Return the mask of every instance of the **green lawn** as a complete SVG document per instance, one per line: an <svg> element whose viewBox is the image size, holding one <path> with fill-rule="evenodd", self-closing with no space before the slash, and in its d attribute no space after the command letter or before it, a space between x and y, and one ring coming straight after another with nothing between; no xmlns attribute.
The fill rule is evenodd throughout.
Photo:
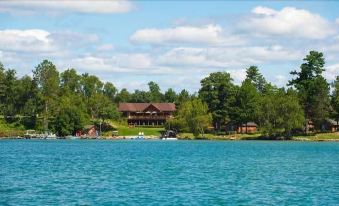
<svg viewBox="0 0 339 206"><path fill-rule="evenodd" d="M143 132L145 136L160 136L160 131L162 131L165 129L163 128L154 128L136 127L130 127L132 128L126 127L120 127L122 126L118 127L118 132L119 136L135 136L139 134L139 132Z"/></svg>
<svg viewBox="0 0 339 206"><path fill-rule="evenodd" d="M120 136L136 136L140 133L138 132L143 132L145 136L160 136L160 131L163 131L164 129L165 128L161 128L137 127L128 127L128 125L123 123L114 121L110 121L110 124L115 128L117 128L119 137ZM111 136L113 131L103 132L104 137L105 136Z"/></svg>

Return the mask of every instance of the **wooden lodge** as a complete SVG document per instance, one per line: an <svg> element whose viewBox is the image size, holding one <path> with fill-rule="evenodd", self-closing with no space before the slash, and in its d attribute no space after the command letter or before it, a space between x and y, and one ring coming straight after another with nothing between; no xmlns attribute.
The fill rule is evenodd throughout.
<svg viewBox="0 0 339 206"><path fill-rule="evenodd" d="M126 117L129 125L139 126L143 125L148 126L152 126L163 125L168 119L173 118L173 112L177 110L176 109L175 104L171 103L120 103L119 106L119 112L122 112L124 117Z"/></svg>

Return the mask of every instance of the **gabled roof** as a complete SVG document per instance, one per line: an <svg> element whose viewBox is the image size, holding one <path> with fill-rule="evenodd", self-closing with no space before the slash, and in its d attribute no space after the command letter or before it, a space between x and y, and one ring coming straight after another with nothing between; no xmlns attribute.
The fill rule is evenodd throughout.
<svg viewBox="0 0 339 206"><path fill-rule="evenodd" d="M332 119L327 119L328 123L329 123L334 126L338 126L338 122Z"/></svg>
<svg viewBox="0 0 339 206"><path fill-rule="evenodd" d="M96 126L94 125L85 125L84 128L84 130L88 130L94 128L92 127L96 128Z"/></svg>
<svg viewBox="0 0 339 206"><path fill-rule="evenodd" d="M257 127L257 124L254 122L248 122L247 121L247 126L251 127ZM245 128L246 124L242 124L243 128L244 126Z"/></svg>
<svg viewBox="0 0 339 206"><path fill-rule="evenodd" d="M247 123L248 128L249 127L257 127L258 125L254 122L249 122L245 123L241 125L238 126L242 126L245 127ZM237 124L233 122L230 122L226 123L226 125L237 125Z"/></svg>
<svg viewBox="0 0 339 206"><path fill-rule="evenodd" d="M172 112L176 110L175 105L176 104L170 103L120 103L119 105L119 109L117 109L121 112L141 112L143 111L151 105L158 109L159 111L164 112Z"/></svg>

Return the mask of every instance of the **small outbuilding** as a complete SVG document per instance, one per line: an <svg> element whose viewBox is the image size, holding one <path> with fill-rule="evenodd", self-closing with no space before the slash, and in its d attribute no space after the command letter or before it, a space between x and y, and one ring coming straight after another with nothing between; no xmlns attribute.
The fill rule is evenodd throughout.
<svg viewBox="0 0 339 206"><path fill-rule="evenodd" d="M339 131L339 126L338 121L331 119L326 119L326 121L323 126L323 129L331 132L335 132Z"/></svg>
<svg viewBox="0 0 339 206"><path fill-rule="evenodd" d="M252 122L248 122L244 124L237 124L229 122L225 127L225 131L228 132L244 133L253 133L257 132L257 128L258 126L256 123Z"/></svg>
<svg viewBox="0 0 339 206"><path fill-rule="evenodd" d="M236 130L238 134L239 133L255 133L257 131L257 127L258 127L256 123L252 122L248 122L245 124L239 125Z"/></svg>
<svg viewBox="0 0 339 206"><path fill-rule="evenodd" d="M97 137L98 135L98 131L96 126L94 125L86 125L82 130L78 130L76 133L76 136L81 137Z"/></svg>

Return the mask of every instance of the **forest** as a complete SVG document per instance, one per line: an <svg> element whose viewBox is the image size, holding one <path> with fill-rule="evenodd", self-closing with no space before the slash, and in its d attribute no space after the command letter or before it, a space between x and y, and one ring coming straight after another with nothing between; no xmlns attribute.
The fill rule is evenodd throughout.
<svg viewBox="0 0 339 206"><path fill-rule="evenodd" d="M223 131L227 124L241 125L250 122L254 122L258 125L260 134L273 137L278 136L288 137L297 133L308 133L310 122L314 125L314 131L322 131L324 123L330 118L339 121L339 76L332 82L327 82L323 75L325 64L325 58L321 52L310 51L299 68L290 72L292 77L286 86L281 88L267 81L260 71L257 66L249 66L246 70L246 78L240 85L236 85L228 72L214 72L200 81L202 87L195 93L191 94L185 89L177 93L172 87L163 92L155 81L148 82L148 91L137 90L130 92L125 88L118 90L112 82L104 82L94 75L86 73L80 74L73 68L60 72L50 60L44 60L34 68L31 76L18 77L14 69L7 68L0 63L0 113L2 121L6 124L14 124L19 130L34 129L40 131L53 131L59 136L72 135L87 124L112 120L120 121L122 117L117 109L117 105L122 102L170 102L176 104L177 110L174 118L166 123L166 128L174 129L180 132L190 132L197 136L203 136L205 132L211 132L210 128L214 128L212 132Z"/></svg>

